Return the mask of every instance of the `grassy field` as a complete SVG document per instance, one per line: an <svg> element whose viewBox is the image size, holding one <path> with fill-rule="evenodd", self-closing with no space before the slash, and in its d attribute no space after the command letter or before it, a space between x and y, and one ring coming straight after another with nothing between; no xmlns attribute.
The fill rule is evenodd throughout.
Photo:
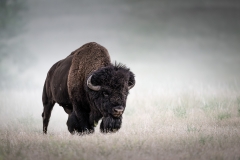
<svg viewBox="0 0 240 160"><path fill-rule="evenodd" d="M138 88L129 95L128 103L123 119L123 125L119 132L112 134L103 134L99 132L99 124L94 134L82 136L72 135L67 131L66 123L67 117L62 108L56 105L53 111L49 127L49 135L43 135L42 130L41 111L42 113L41 96L41 91L22 91L0 92L0 118L1 122L0 127L0 160L11 159L77 159L81 160L90 159L98 159L102 160L109 159L182 159L210 159L214 160L231 159L240 159L240 90L239 85L221 85L217 87L206 86L198 87L181 88L173 90L173 88L143 90Z"/></svg>

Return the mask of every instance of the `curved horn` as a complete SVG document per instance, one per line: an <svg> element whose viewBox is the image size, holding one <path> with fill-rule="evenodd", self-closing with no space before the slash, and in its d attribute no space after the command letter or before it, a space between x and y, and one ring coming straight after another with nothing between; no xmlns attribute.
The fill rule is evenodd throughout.
<svg viewBox="0 0 240 160"><path fill-rule="evenodd" d="M87 86L91 89L95 91L99 91L101 88L101 86L95 86L91 83L91 79L92 75L87 79Z"/></svg>
<svg viewBox="0 0 240 160"><path fill-rule="evenodd" d="M128 90L129 90L134 87L135 83L131 84L133 85L128 86Z"/></svg>

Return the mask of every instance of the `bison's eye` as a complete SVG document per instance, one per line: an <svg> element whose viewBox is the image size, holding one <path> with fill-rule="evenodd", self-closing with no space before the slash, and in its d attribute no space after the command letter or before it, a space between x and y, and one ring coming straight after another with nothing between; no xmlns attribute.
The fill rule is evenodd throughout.
<svg viewBox="0 0 240 160"><path fill-rule="evenodd" d="M103 92L104 97L108 97L109 95L107 92Z"/></svg>

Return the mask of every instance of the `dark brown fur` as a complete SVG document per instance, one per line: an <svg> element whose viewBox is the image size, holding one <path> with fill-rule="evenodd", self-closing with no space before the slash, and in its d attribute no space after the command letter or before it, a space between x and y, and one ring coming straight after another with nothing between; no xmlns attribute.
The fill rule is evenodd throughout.
<svg viewBox="0 0 240 160"><path fill-rule="evenodd" d="M135 83L134 75L124 66L113 66L110 62L110 57L106 48L96 43L92 42L84 45L70 54L69 56L53 65L49 71L44 86L42 99L44 107L44 110L42 115L43 119L43 132L47 134L47 128L53 106L56 102L61 105L69 116L67 124L70 132L73 133L76 131L80 133L87 132L93 132L95 123L96 123L103 117L105 117L100 127L103 132L118 130L121 126L121 117L115 118L112 114L112 107L118 107L125 108L125 104L126 98L120 98L124 96L120 93L128 93L128 86ZM96 92L87 87L86 82L90 75L93 75L92 81L94 85L101 85L102 89ZM107 87L109 92L111 90L112 94L108 98L104 98L103 93ZM103 102L103 100L109 100L109 101ZM119 101L119 99L123 100Z"/></svg>

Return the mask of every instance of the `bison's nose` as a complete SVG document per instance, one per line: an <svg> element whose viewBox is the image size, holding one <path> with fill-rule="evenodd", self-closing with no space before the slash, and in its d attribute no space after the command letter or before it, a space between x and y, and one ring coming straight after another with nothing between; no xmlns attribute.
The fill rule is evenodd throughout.
<svg viewBox="0 0 240 160"><path fill-rule="evenodd" d="M119 116L123 113L124 109L122 106L116 106L118 107L113 107L112 111L113 109L113 115L115 116Z"/></svg>

